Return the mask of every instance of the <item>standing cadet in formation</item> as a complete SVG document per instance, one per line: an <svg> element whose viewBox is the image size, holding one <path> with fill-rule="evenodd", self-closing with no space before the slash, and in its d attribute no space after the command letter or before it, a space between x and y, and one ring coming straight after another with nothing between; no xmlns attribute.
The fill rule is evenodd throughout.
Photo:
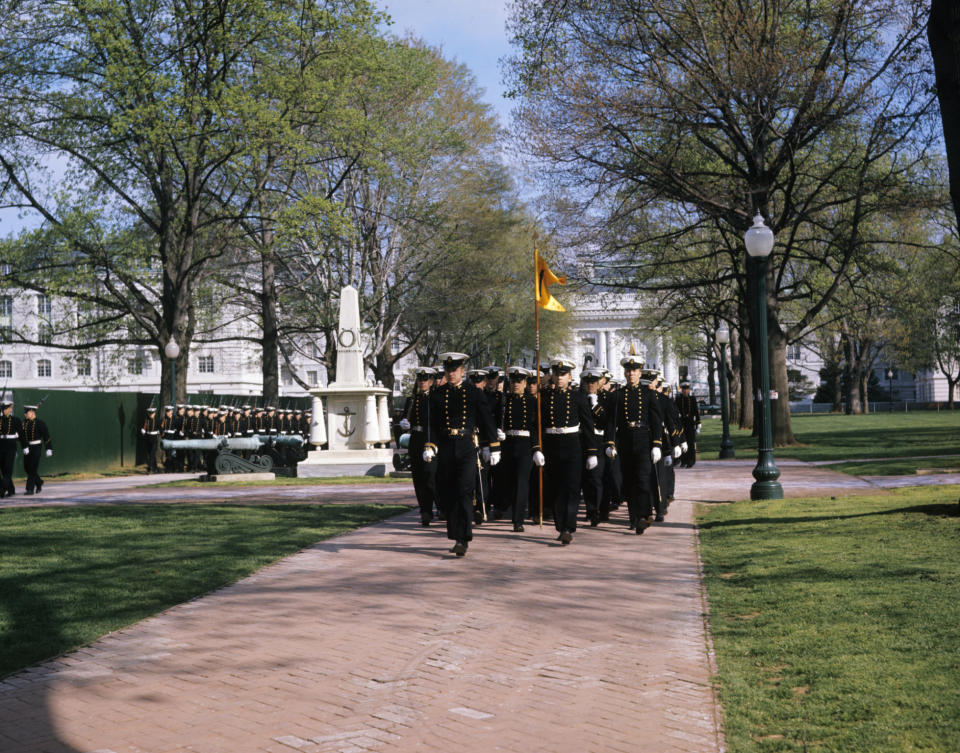
<svg viewBox="0 0 960 753"><path fill-rule="evenodd" d="M576 364L566 358L556 358L550 364L553 383L541 391L541 418L543 433L543 450L534 452L534 464L545 467L544 494L552 503L555 527L559 534L558 539L564 546L572 542L577 525L582 467L592 470L598 466L598 443L588 402L585 395L571 387L571 373Z"/></svg>
<svg viewBox="0 0 960 753"><path fill-rule="evenodd" d="M603 484L603 500L601 504L600 521L608 521L610 511L619 509L622 501L622 477L619 457L615 455L611 457L604 452L605 462ZM606 414L609 421L609 413L615 408L616 392L619 386L609 371L605 369L601 389L602 399L606 405Z"/></svg>
<svg viewBox="0 0 960 753"><path fill-rule="evenodd" d="M674 401L671 396L671 385L662 383L658 390L661 394L661 408L664 421L665 433L669 433L672 452L666 455L663 461L665 466L664 471L663 481L667 504L673 501L675 494L675 468L682 454L683 428L679 412Z"/></svg>
<svg viewBox="0 0 960 753"><path fill-rule="evenodd" d="M401 429L410 433L408 447L412 476L420 513L421 525L429 526L433 518L434 504L439 508L441 520L445 515L437 497L436 480L438 463L427 462L424 457L424 451L428 442L430 407L430 394L436 375L436 369L426 366L422 366L414 370L415 377L414 392L407 400L404 409L404 416L400 422Z"/></svg>
<svg viewBox="0 0 960 753"><path fill-rule="evenodd" d="M681 458L681 467L692 468L696 463L696 438L700 431L701 421L697 401L691 393L691 386L689 382L684 382L680 384L681 394L676 397L676 404L683 424L685 445Z"/></svg>
<svg viewBox="0 0 960 753"><path fill-rule="evenodd" d="M147 410L147 415L143 425L139 431L144 438L146 454L147 473L158 473L157 458L157 452L160 429L160 425L156 416L156 408L151 405Z"/></svg>
<svg viewBox="0 0 960 753"><path fill-rule="evenodd" d="M597 453L598 464L595 468L586 470L581 480L587 520L593 528L603 519L609 519L609 508L604 497L603 482L607 457ZM581 379L583 390L591 411L596 438L595 447L603 446L607 421L607 397L600 391L603 369L593 368L582 371ZM588 450L586 442L582 442L585 457Z"/></svg>
<svg viewBox="0 0 960 753"><path fill-rule="evenodd" d="M12 477L17 448L21 435L21 422L19 418L13 415L13 402L3 399L0 403L0 497L13 496L15 492Z"/></svg>
<svg viewBox="0 0 960 753"><path fill-rule="evenodd" d="M470 357L462 353L450 352L439 355L447 379L445 384L430 391L430 439L424 448L423 459L427 462L437 461L437 494L447 511L447 537L455 542L451 552L464 557L472 537L473 496L476 476L476 451L473 440L473 431L478 430L483 455L495 466L500 460L500 444L496 437L496 427L486 399L474 385L463 382L464 364Z"/></svg>
<svg viewBox="0 0 960 753"><path fill-rule="evenodd" d="M650 525L649 518L652 512L652 502L650 484L653 463L659 462L662 452L660 448L662 423L656 398L651 390L640 383L643 363L631 355L621 360L626 384L615 393L615 404L608 417L607 442L606 454L609 458L620 457L624 488L623 492L628 504L630 528L640 535Z"/></svg>
<svg viewBox="0 0 960 753"><path fill-rule="evenodd" d="M660 391L662 376L658 369L646 369L641 372L641 384L647 386L651 391L661 418L661 427L659 436L660 442L661 457L659 461L652 463L650 486L656 522L662 522L665 517L668 500L668 489L664 480L667 474L667 460L672 460L673 446L671 432L665 412L664 399Z"/></svg>
<svg viewBox="0 0 960 753"><path fill-rule="evenodd" d="M530 484L534 452L540 450L537 440L537 404L535 396L529 393L526 388L531 372L519 366L512 366L508 368L509 393L504 396L502 420L499 430L502 434L502 460L498 472L497 486L499 497L498 504L505 510L509 508L512 512L513 531L523 533L530 493Z"/></svg>
<svg viewBox="0 0 960 753"><path fill-rule="evenodd" d="M176 417L174 413L175 405L166 405L164 408L164 416L161 420L160 429L162 440L177 440L181 438L181 435L177 425ZM164 464L166 472L172 472L176 470L176 450L170 450L165 452Z"/></svg>
<svg viewBox="0 0 960 753"><path fill-rule="evenodd" d="M43 482L39 475L39 464L42 453L51 458L53 454L52 443L48 428L44 422L37 417L38 405L25 405L21 433L21 442L24 456L23 463L27 479L26 484L25 495L32 495L42 490Z"/></svg>

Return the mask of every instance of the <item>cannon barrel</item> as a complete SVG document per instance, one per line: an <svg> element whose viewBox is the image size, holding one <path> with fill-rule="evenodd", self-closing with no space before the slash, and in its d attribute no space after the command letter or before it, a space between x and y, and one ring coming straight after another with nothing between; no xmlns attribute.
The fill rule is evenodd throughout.
<svg viewBox="0 0 960 753"><path fill-rule="evenodd" d="M162 440L161 445L163 450L199 450L203 451L230 450L259 450L262 446L271 442L280 446L302 446L304 439L298 435L281 435L273 437L258 435L251 437L219 437L204 439Z"/></svg>

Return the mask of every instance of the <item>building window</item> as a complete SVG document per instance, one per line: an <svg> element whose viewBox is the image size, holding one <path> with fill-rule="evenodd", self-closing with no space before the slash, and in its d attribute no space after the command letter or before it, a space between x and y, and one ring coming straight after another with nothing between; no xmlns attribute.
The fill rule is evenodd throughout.
<svg viewBox="0 0 960 753"><path fill-rule="evenodd" d="M318 384L318 371L307 371L307 380L310 385L314 386Z"/></svg>
<svg viewBox="0 0 960 753"><path fill-rule="evenodd" d="M293 383L293 378L292 373L289 367L284 366L281 370L281 380L284 386L291 386Z"/></svg>
<svg viewBox="0 0 960 753"><path fill-rule="evenodd" d="M12 378L13 374L13 366L11 361L7 360L0 360L0 378Z"/></svg>
<svg viewBox="0 0 960 753"><path fill-rule="evenodd" d="M13 300L12 296L6 295L4 296L0 296L0 317L4 317L8 318L12 317L13 309Z"/></svg>
<svg viewBox="0 0 960 753"><path fill-rule="evenodd" d="M51 345L53 338L53 327L48 323L41 323L38 328L38 343L42 345Z"/></svg>
<svg viewBox="0 0 960 753"><path fill-rule="evenodd" d="M789 346L788 347L788 359L797 362L802 361L802 350L800 344L794 344Z"/></svg>
<svg viewBox="0 0 960 753"><path fill-rule="evenodd" d="M214 358L211 354L207 356L199 356L198 361L198 371L201 373L214 373L215 369L214 364Z"/></svg>
<svg viewBox="0 0 960 753"><path fill-rule="evenodd" d="M143 360L139 357L128 358L127 369L128 374L133 375L141 375L143 372Z"/></svg>
<svg viewBox="0 0 960 753"><path fill-rule="evenodd" d="M83 357L79 357L76 361L77 376L91 376L91 362L89 358Z"/></svg>
<svg viewBox="0 0 960 753"><path fill-rule="evenodd" d="M13 310L13 299L11 295L0 296L0 341L5 342L13 342L13 328L12 324Z"/></svg>
<svg viewBox="0 0 960 753"><path fill-rule="evenodd" d="M52 316L52 303L50 297L43 295L38 295L38 314L42 317L46 317L48 318Z"/></svg>
<svg viewBox="0 0 960 753"><path fill-rule="evenodd" d="M52 362L48 359L41 359L37 361L37 374L38 378L48 378L52 376Z"/></svg>
<svg viewBox="0 0 960 753"><path fill-rule="evenodd" d="M0 275L4 276L12 274L12 266L8 263L4 262L0 262Z"/></svg>

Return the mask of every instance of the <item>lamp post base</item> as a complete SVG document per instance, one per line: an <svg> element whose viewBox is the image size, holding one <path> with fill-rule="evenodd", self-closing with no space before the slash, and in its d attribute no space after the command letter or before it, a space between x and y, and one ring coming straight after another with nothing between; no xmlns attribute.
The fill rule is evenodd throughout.
<svg viewBox="0 0 960 753"><path fill-rule="evenodd" d="M727 440L721 443L718 458L721 459L735 459L735 452L733 444L728 438Z"/></svg>
<svg viewBox="0 0 960 753"><path fill-rule="evenodd" d="M757 481L751 486L750 495L750 499L754 501L763 500L775 500L784 498L783 488L779 482L775 481Z"/></svg>

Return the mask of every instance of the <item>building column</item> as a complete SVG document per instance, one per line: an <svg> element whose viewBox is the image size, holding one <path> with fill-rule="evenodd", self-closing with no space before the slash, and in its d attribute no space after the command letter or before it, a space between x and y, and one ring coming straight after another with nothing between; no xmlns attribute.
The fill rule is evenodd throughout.
<svg viewBox="0 0 960 753"><path fill-rule="evenodd" d="M325 419L322 398L315 395L312 399L312 411L309 442L318 448L327 442L326 424Z"/></svg>
<svg viewBox="0 0 960 753"><path fill-rule="evenodd" d="M605 368L609 368L609 364L607 355L608 349L608 334L606 330L598 330L597 352L596 356L598 361L597 365Z"/></svg>
<svg viewBox="0 0 960 753"><path fill-rule="evenodd" d="M616 349L616 334L615 330L612 330L607 333L606 341L607 345L606 353L607 363L607 368L613 371L614 367L618 364Z"/></svg>

